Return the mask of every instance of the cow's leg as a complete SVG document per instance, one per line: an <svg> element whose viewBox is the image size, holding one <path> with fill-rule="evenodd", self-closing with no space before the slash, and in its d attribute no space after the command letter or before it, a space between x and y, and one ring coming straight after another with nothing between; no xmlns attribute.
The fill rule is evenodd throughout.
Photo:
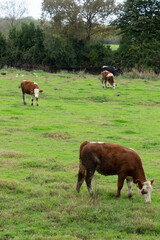
<svg viewBox="0 0 160 240"><path fill-rule="evenodd" d="M24 105L27 105L26 100L26 95L27 94L23 93L23 101Z"/></svg>
<svg viewBox="0 0 160 240"><path fill-rule="evenodd" d="M31 106L33 106L34 95L31 95Z"/></svg>
<svg viewBox="0 0 160 240"><path fill-rule="evenodd" d="M110 82L106 81L106 88L109 88L109 83Z"/></svg>
<svg viewBox="0 0 160 240"><path fill-rule="evenodd" d="M115 88L115 83L114 83L111 85L114 90Z"/></svg>
<svg viewBox="0 0 160 240"><path fill-rule="evenodd" d="M118 175L118 181L117 188L117 192L116 197L120 197L120 193L124 183L124 181L126 177L125 175Z"/></svg>
<svg viewBox="0 0 160 240"><path fill-rule="evenodd" d="M93 169L88 169L86 175L85 179L89 194L92 195L93 195L92 184L91 185L92 179L94 175L95 170Z"/></svg>
<svg viewBox="0 0 160 240"><path fill-rule="evenodd" d="M79 194L80 190L80 189L84 181L86 173L86 169L85 166L80 163L78 175L78 178L77 183L76 190Z"/></svg>
<svg viewBox="0 0 160 240"><path fill-rule="evenodd" d="M38 106L38 98L36 96L36 102L37 104L36 105Z"/></svg>
<svg viewBox="0 0 160 240"><path fill-rule="evenodd" d="M133 179L131 177L127 177L126 180L128 188L128 197L131 198L132 196L132 190L131 186L132 188Z"/></svg>
<svg viewBox="0 0 160 240"><path fill-rule="evenodd" d="M115 88L114 84L111 85L112 89L116 89Z"/></svg>
<svg viewBox="0 0 160 240"><path fill-rule="evenodd" d="M104 79L102 77L102 86L104 89Z"/></svg>

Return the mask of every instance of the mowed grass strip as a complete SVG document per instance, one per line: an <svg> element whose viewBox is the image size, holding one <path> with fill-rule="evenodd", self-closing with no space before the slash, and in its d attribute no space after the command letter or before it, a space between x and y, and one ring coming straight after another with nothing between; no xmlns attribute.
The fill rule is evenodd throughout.
<svg viewBox="0 0 160 240"><path fill-rule="evenodd" d="M115 80L118 85L116 89L103 89L100 80L100 75L90 75L83 72L75 73L62 72L54 74L39 71L27 72L14 69L7 69L5 76L0 75L0 143L0 239L28 240L75 239L83 240L98 239L143 239L160 239L160 182L159 178L160 168L159 160L160 156L159 150L160 142L160 105L159 82L147 79L134 79L123 76L116 77ZM117 176L110 176L106 177L96 173L93 180L93 188L95 195L91 198L84 183L79 194L75 192L79 162L79 146L84 140L93 141L103 141L117 143L135 149L142 159L145 172L148 180L155 179L152 195L152 204L145 205L137 190L133 184L133 198L129 200L126 183L123 188L121 198L116 199ZM39 95L39 108L35 103L31 106L30 96L27 94L27 106L23 106L22 93L18 86L23 79L27 80L36 81L44 92Z"/></svg>

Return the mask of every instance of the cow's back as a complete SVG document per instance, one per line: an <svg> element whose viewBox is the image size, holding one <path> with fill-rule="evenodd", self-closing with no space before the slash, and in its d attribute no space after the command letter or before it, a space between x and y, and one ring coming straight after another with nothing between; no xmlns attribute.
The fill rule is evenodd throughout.
<svg viewBox="0 0 160 240"><path fill-rule="evenodd" d="M107 78L108 74L110 74L110 72L108 71L103 71L102 74L102 78L105 79Z"/></svg>
<svg viewBox="0 0 160 240"><path fill-rule="evenodd" d="M38 84L34 82L25 80L24 79L21 83L21 87L23 92L27 94L33 94L34 93L34 89L39 89Z"/></svg>
<svg viewBox="0 0 160 240"><path fill-rule="evenodd" d="M90 168L90 166L96 166L96 170L100 173L106 175L112 175L120 173L118 172L123 172L132 176L132 174L137 168L137 167L142 165L141 160L139 156L134 150L124 147L120 145L109 143L98 143L88 142L88 143L84 145L80 152L80 156L81 160L86 167L86 168Z"/></svg>
<svg viewBox="0 0 160 240"><path fill-rule="evenodd" d="M101 72L105 71L105 70L110 72L114 75L117 75L118 71L115 67L109 66L103 66L102 65Z"/></svg>

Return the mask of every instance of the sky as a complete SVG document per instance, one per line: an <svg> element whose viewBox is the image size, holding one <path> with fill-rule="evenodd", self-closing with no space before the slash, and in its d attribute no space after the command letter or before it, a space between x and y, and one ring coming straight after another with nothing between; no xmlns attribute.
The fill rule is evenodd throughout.
<svg viewBox="0 0 160 240"><path fill-rule="evenodd" d="M39 19L41 15L41 5L43 1L44 0L28 0L24 1L26 2L26 7L28 10L28 14L26 15L31 16L36 19Z"/></svg>

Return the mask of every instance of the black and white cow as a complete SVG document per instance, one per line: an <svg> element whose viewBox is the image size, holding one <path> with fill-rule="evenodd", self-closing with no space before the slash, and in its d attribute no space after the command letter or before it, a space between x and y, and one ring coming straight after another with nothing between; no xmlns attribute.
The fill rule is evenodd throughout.
<svg viewBox="0 0 160 240"><path fill-rule="evenodd" d="M114 76L117 75L118 71L119 70L114 67L110 66L102 66L101 71L101 72L106 71L107 71L111 72Z"/></svg>

